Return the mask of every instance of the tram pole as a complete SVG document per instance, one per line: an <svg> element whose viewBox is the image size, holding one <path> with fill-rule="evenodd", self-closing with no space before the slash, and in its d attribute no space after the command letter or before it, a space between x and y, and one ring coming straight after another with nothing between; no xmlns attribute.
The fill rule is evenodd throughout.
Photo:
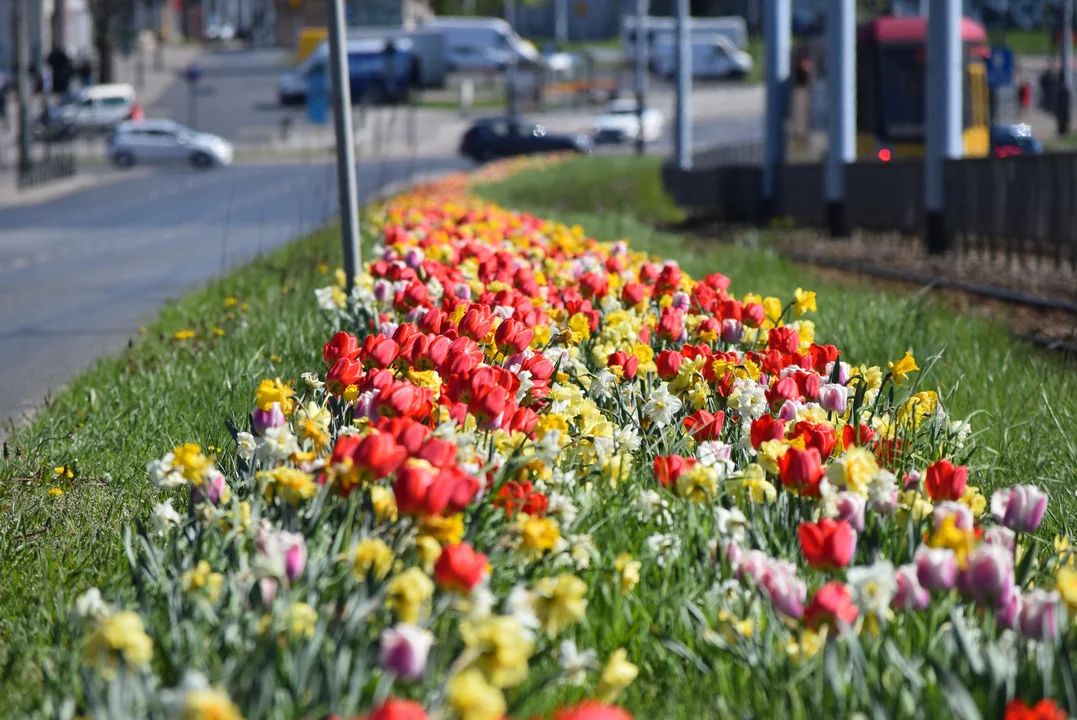
<svg viewBox="0 0 1077 720"><path fill-rule="evenodd" d="M677 82L676 105L676 158L678 168L683 171L691 170L693 145L691 127L692 58L692 45L689 38L690 14L690 0L677 0Z"/></svg>
<svg viewBox="0 0 1077 720"><path fill-rule="evenodd" d="M963 50L961 32L962 0L935 0L928 22L927 73L927 123L925 177L925 239L929 254L942 254L948 249L948 236L945 224L944 199L944 177L946 160L962 157L962 91L963 85L962 58Z"/></svg>
<svg viewBox="0 0 1077 720"><path fill-rule="evenodd" d="M647 0L635 0L635 87L637 126L637 132L635 146L636 154L642 156L645 151L645 142L643 130L643 119L647 86L649 33L647 27L647 19L648 5Z"/></svg>
<svg viewBox="0 0 1077 720"><path fill-rule="evenodd" d="M787 114L790 74L791 30L791 9L790 0L767 0L764 9L765 75L766 93L764 155L762 186L764 217L772 216L776 212L779 192L778 173L785 161L786 145L784 125Z"/></svg>
<svg viewBox="0 0 1077 720"><path fill-rule="evenodd" d="M1072 103L1074 88L1073 57L1073 36L1074 0L1063 0L1061 37L1062 47L1061 52L1062 58L1062 81L1060 91L1058 95L1058 111L1057 116L1058 132L1060 136L1068 135L1070 130Z"/></svg>
<svg viewBox="0 0 1077 720"><path fill-rule="evenodd" d="M846 165L855 161L855 104L856 100L855 75L855 0L830 0L827 24L828 60L827 64L828 124L828 148L825 180L829 228L831 237L847 237L849 233L845 210L845 175Z"/></svg>

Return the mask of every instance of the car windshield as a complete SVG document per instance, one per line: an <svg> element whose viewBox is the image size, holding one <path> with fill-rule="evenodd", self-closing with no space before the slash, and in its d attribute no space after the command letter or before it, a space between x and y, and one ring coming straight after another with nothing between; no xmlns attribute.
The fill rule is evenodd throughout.
<svg viewBox="0 0 1077 720"><path fill-rule="evenodd" d="M611 115L634 115L638 113L636 107L630 106L615 106L606 109L606 114ZM648 110L645 106L644 111Z"/></svg>

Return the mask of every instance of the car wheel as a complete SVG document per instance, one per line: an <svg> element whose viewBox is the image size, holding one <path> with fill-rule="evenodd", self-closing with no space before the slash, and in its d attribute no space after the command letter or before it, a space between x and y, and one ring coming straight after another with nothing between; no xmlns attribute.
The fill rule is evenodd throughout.
<svg viewBox="0 0 1077 720"><path fill-rule="evenodd" d="M111 159L114 166L120 169L124 169L132 167L135 163L135 158L132 153L125 151L114 153Z"/></svg>
<svg viewBox="0 0 1077 720"><path fill-rule="evenodd" d="M190 156L190 162L193 167L197 169L205 169L210 167L213 163L213 159L207 154L203 152L196 152Z"/></svg>

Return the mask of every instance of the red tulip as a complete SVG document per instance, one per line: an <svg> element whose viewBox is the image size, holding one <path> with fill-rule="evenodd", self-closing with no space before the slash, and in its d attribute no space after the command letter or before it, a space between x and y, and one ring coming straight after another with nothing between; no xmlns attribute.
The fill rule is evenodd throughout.
<svg viewBox="0 0 1077 720"><path fill-rule="evenodd" d="M377 429L392 436L401 445L405 447L409 455L415 455L432 431L428 427L408 417L380 417L376 425Z"/></svg>
<svg viewBox="0 0 1077 720"><path fill-rule="evenodd" d="M438 470L425 461L409 459L398 472L393 487L398 509L404 515L450 515L460 511L470 503L481 487L481 482L455 467Z"/></svg>
<svg viewBox="0 0 1077 720"><path fill-rule="evenodd" d="M765 311L762 303L750 303L742 306L742 322L747 327L756 328L763 324L765 317Z"/></svg>
<svg viewBox="0 0 1077 720"><path fill-rule="evenodd" d="M768 349L777 350L784 354L788 354L796 352L799 346L799 336L796 329L788 326L771 328L768 337Z"/></svg>
<svg viewBox="0 0 1077 720"><path fill-rule="evenodd" d="M799 491L804 497L816 497L820 495L819 484L824 475L824 471L821 463L819 450L812 448L802 450L795 448L789 448L785 454L779 459L779 477L783 486L790 489Z"/></svg>
<svg viewBox="0 0 1077 720"><path fill-rule="evenodd" d="M1055 701L1050 699L1043 699L1030 707L1019 699L1014 699L1005 708L1003 720L1066 720L1068 716L1065 710L1059 708Z"/></svg>
<svg viewBox="0 0 1077 720"><path fill-rule="evenodd" d="M932 464L926 469L924 484L928 495L933 501L958 500L963 496L967 486L968 468L964 466L954 466L950 461L943 459Z"/></svg>
<svg viewBox="0 0 1077 720"><path fill-rule="evenodd" d="M751 422L750 433L750 438L751 444L754 449L758 450L762 443L771 440L779 440L785 437L785 422L777 419L769 415L764 415Z"/></svg>
<svg viewBox="0 0 1077 720"><path fill-rule="evenodd" d="M625 285L622 290L621 299L625 306L631 307L637 305L647 299L647 286L640 283L635 282L625 283Z"/></svg>
<svg viewBox="0 0 1077 720"><path fill-rule="evenodd" d="M802 552L809 566L816 569L832 570L847 567L855 552L856 542L856 532L846 520L836 521L830 518L823 518L818 523L804 522L800 523L798 531Z"/></svg>
<svg viewBox="0 0 1077 720"><path fill-rule="evenodd" d="M816 372L801 372L793 375L798 387L800 395L807 401L815 401L819 396L821 385L821 378Z"/></svg>
<svg viewBox="0 0 1077 720"><path fill-rule="evenodd" d="M602 298L608 293L609 287L609 281L608 276L603 273L587 272L582 275L579 280L581 291L585 297L592 298Z"/></svg>
<svg viewBox="0 0 1077 720"><path fill-rule="evenodd" d="M633 720L632 715L620 707L604 704L594 700L586 700L576 705L561 710L555 715L553 720Z"/></svg>
<svg viewBox="0 0 1077 720"><path fill-rule="evenodd" d="M395 359L400 348L393 340L383 335L365 337L360 356L365 369L375 368L382 369L390 367Z"/></svg>
<svg viewBox="0 0 1077 720"><path fill-rule="evenodd" d="M861 424L858 429L851 425L846 425L843 429L843 444L846 449L855 446L861 447L871 443L876 433L867 425Z"/></svg>
<svg viewBox="0 0 1077 720"><path fill-rule="evenodd" d="M407 450L396 442L392 436L383 432L373 432L361 440L355 447L352 456L355 466L369 470L369 480L378 480L387 476L399 468L407 458Z"/></svg>
<svg viewBox="0 0 1077 720"><path fill-rule="evenodd" d="M330 393L337 395L342 395L348 386L357 385L364 374L360 361L341 357L333 365L328 372L326 378L326 386Z"/></svg>
<svg viewBox="0 0 1077 720"><path fill-rule="evenodd" d="M819 346L813 343L809 349L809 354L812 359L812 367L817 373L824 374L829 363L837 361L841 351L836 347L832 345Z"/></svg>
<svg viewBox="0 0 1077 720"><path fill-rule="evenodd" d="M680 289L682 278L682 274L678 266L671 264L663 266L655 282L657 292L662 293L669 293L674 292Z"/></svg>
<svg viewBox="0 0 1077 720"><path fill-rule="evenodd" d="M538 420L538 414L529 407L518 408L510 417L505 417L502 422L502 429L509 433L518 432L526 434L530 434Z"/></svg>
<svg viewBox="0 0 1077 720"><path fill-rule="evenodd" d="M813 448L817 450L822 460L830 457L836 445L836 433L830 425L818 424L803 421L796 424L793 429L793 437L800 437L804 440L806 449Z"/></svg>
<svg viewBox="0 0 1077 720"><path fill-rule="evenodd" d="M487 555L477 552L467 542L445 547L434 566L434 576L438 586L443 589L465 594L470 592L480 583L487 568Z"/></svg>
<svg viewBox="0 0 1077 720"><path fill-rule="evenodd" d="M519 353L529 347L535 332L514 319L510 318L505 320L500 324L495 332L495 342L499 351L507 356Z"/></svg>
<svg viewBox="0 0 1077 720"><path fill-rule="evenodd" d="M363 720L429 720L421 704L413 701L390 698L364 718Z"/></svg>
<svg viewBox="0 0 1077 720"><path fill-rule="evenodd" d="M335 334L331 340L324 345L323 350L323 358L326 365L331 367L339 358L355 359L359 352L359 345L356 337L344 331L340 331Z"/></svg>
<svg viewBox="0 0 1077 720"><path fill-rule="evenodd" d="M696 459L675 455L669 456L657 456L653 462L653 471L656 479L663 487L670 488L676 485L677 479L686 471L696 464Z"/></svg>
<svg viewBox="0 0 1077 720"><path fill-rule="evenodd" d="M678 352L671 350L664 350L658 354L656 361L657 371L660 378L667 380L676 377L680 366L683 360L683 356Z"/></svg>
<svg viewBox="0 0 1077 720"><path fill-rule="evenodd" d="M420 388L405 382L399 382L387 389L380 392L375 400L375 409L378 414L387 417L407 417L420 418L429 415L431 390L424 388Z"/></svg>
<svg viewBox="0 0 1077 720"><path fill-rule="evenodd" d="M684 419L684 426L689 433L697 442L716 441L720 439L725 417L724 412L720 410L713 414L701 409Z"/></svg>
<svg viewBox="0 0 1077 720"><path fill-rule="evenodd" d="M817 630L823 625L830 624L837 622L847 625L853 625L858 615L858 610L852 599L850 591L842 582L832 581L818 589L804 612L803 619L808 626Z"/></svg>
<svg viewBox="0 0 1077 720"><path fill-rule="evenodd" d="M422 336L421 332L416 325L409 323L403 323L398 325L392 336L392 340L401 348L410 343L413 338Z"/></svg>
<svg viewBox="0 0 1077 720"><path fill-rule="evenodd" d="M459 323L458 328L460 334L477 342L482 341L489 332L493 321L493 315L489 307L476 303L472 303L465 312Z"/></svg>
<svg viewBox="0 0 1077 720"><path fill-rule="evenodd" d="M412 455L426 461L436 468L442 468L451 467L456 461L457 449L455 443L450 441L432 437Z"/></svg>
<svg viewBox="0 0 1077 720"><path fill-rule="evenodd" d="M671 307L663 308L657 328L658 337L662 340L669 342L677 341L685 333L684 316L683 311Z"/></svg>

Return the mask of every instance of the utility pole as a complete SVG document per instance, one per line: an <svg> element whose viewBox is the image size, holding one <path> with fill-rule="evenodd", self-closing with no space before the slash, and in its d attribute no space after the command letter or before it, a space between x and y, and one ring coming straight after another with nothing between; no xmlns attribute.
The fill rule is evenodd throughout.
<svg viewBox="0 0 1077 720"><path fill-rule="evenodd" d="M1074 0L1064 0L1062 11L1062 30L1061 34L1062 50L1062 79L1058 100L1058 111L1057 115L1058 135L1064 136L1069 134L1074 86L1073 61L1073 36Z"/></svg>
<svg viewBox="0 0 1077 720"><path fill-rule="evenodd" d="M949 248L944 208L945 165L947 160L961 157L963 153L962 131L963 81L961 25L962 15L962 0L935 0L928 23L927 72L927 124L925 176L925 233L927 249L930 254L942 254Z"/></svg>
<svg viewBox="0 0 1077 720"><path fill-rule="evenodd" d="M787 114L790 74L791 30L791 9L790 0L767 0L764 9L765 75L766 94L763 185L764 214L768 216L776 212L778 199L778 173L785 161L786 143L784 124Z"/></svg>
<svg viewBox="0 0 1077 720"><path fill-rule="evenodd" d="M328 25L330 77L337 159L337 172L344 264L347 291L350 293L361 262L359 236L354 139L352 127L349 66L344 44L346 40L344 0L330 0Z"/></svg>
<svg viewBox="0 0 1077 720"><path fill-rule="evenodd" d="M643 134L643 118L646 96L646 89L648 66L648 34L646 26L647 10L647 0L635 0L635 87L637 124L636 147L636 154L642 156L645 152L645 142Z"/></svg>
<svg viewBox="0 0 1077 720"><path fill-rule="evenodd" d="M556 42L559 49L564 49L568 42L568 0L555 0L555 30Z"/></svg>
<svg viewBox="0 0 1077 720"><path fill-rule="evenodd" d="M66 54L66 16L66 4L65 0L54 0L51 22L52 48L55 50L63 50Z"/></svg>
<svg viewBox="0 0 1077 720"><path fill-rule="evenodd" d="M830 0L827 21L827 63L828 145L825 183L830 236L847 238L845 173L847 164L855 162L855 104L856 100L855 59L855 23L856 9L854 0Z"/></svg>
<svg viewBox="0 0 1077 720"><path fill-rule="evenodd" d="M677 167L683 171L691 170L693 145L691 127L692 59L692 47L690 39L691 16L690 11L690 0L677 0L677 21L676 25L677 41L677 54L676 134L675 138Z"/></svg>
<svg viewBox="0 0 1077 720"><path fill-rule="evenodd" d="M19 142L18 167L20 175L29 172L31 165L31 106L32 98L30 78L30 59L28 29L28 0L13 0L15 50L17 69L17 87L19 103Z"/></svg>

